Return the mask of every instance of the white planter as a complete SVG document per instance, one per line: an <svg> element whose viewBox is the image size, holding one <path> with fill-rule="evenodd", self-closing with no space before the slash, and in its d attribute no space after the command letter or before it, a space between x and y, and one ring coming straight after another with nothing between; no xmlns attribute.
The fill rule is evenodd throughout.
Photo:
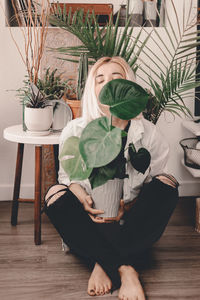
<svg viewBox="0 0 200 300"><path fill-rule="evenodd" d="M42 132L48 132L51 126L53 119L53 108L52 106L48 106L44 108L33 108L25 107L25 119L24 117L26 128L27 126L27 130L31 132L35 132L39 134Z"/></svg>
<svg viewBox="0 0 200 300"><path fill-rule="evenodd" d="M120 202L121 198L122 200L123 184L123 179L121 179L115 178L115 179L107 181L106 183L98 187L93 189L91 195L94 202L94 208L99 210L103 210L105 214L99 214L100 217L115 217L119 214L118 213Z"/></svg>

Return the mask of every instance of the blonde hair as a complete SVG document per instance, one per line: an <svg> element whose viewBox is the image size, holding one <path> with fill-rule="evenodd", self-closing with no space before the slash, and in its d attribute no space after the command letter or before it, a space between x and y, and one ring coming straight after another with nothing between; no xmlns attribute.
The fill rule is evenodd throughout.
<svg viewBox="0 0 200 300"><path fill-rule="evenodd" d="M86 83L85 88L82 99L82 116L84 120L87 123L93 120L102 116L102 113L99 107L95 92L95 76L98 68L104 64L106 63L110 63L110 62L119 64L123 69L125 73L126 79L131 81L135 81L135 76L133 71L126 61L122 58L118 56L114 57L103 57L98 60L92 67L89 73Z"/></svg>

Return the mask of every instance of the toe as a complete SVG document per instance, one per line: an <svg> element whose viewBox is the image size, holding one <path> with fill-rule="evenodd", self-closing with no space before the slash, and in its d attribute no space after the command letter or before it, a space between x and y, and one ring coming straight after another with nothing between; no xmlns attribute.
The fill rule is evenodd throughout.
<svg viewBox="0 0 200 300"><path fill-rule="evenodd" d="M104 288L103 286L100 290L100 295L104 295L105 293Z"/></svg>
<svg viewBox="0 0 200 300"><path fill-rule="evenodd" d="M107 293L110 293L112 286L113 285L109 284L106 286L106 289Z"/></svg>
<svg viewBox="0 0 200 300"><path fill-rule="evenodd" d="M94 289L88 289L88 294L91 296L95 296L96 294L96 293Z"/></svg>

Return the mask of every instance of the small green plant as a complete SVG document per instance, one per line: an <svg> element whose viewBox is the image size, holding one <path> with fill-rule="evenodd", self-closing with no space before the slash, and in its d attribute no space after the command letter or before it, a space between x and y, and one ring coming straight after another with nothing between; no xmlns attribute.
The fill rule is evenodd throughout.
<svg viewBox="0 0 200 300"><path fill-rule="evenodd" d="M64 94L69 93L73 88L72 84L71 83L71 79L68 79L64 81L61 79L61 75L58 75L56 76L57 69L55 69L51 72L50 73L50 68L47 68L43 79L38 79L37 84L38 89L44 93L48 98L50 100L61 99Z"/></svg>
<svg viewBox="0 0 200 300"><path fill-rule="evenodd" d="M23 102L24 106L31 108L43 108L47 106L49 106L49 102L45 94L41 93L33 84L30 84L29 88L30 89L25 92L25 97L24 95Z"/></svg>
<svg viewBox="0 0 200 300"><path fill-rule="evenodd" d="M126 161L124 154L126 142L127 130L121 130L120 128L113 126L112 121L113 116L125 120L129 120L135 117L145 109L148 98L148 93L140 86L134 82L122 79L116 79L107 83L102 89L99 96L99 99L102 104L109 105L111 114L110 118L105 117L101 117L90 122L82 132L81 137L73 136L66 140L60 155L61 164L66 173L68 174L71 180L83 180L89 178L92 188L99 186L105 183L110 179L126 177ZM150 154L144 147L137 152L133 144L128 145L131 165L140 172L144 173L150 162Z"/></svg>
<svg viewBox="0 0 200 300"><path fill-rule="evenodd" d="M30 83L29 78L27 75L26 78L23 82L24 86L21 88L17 90L17 95L21 100L21 101L25 106L30 107L40 108L44 107L48 105L50 100L57 100L61 99L64 94L70 94L70 93L74 88L72 84L70 79L66 80L65 81L61 80L61 75L55 75L58 69L54 69L54 70L50 72L50 68L49 67L46 71L43 79L38 78L37 81L37 85Z"/></svg>
<svg viewBox="0 0 200 300"><path fill-rule="evenodd" d="M79 101L82 97L82 96L84 89L88 74L88 58L86 53L82 53L80 57L78 71L77 91L77 98Z"/></svg>

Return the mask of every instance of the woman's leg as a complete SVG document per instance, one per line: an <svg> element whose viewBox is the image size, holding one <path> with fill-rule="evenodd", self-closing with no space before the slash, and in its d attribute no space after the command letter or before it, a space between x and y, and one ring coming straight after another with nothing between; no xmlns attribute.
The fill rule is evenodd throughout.
<svg viewBox="0 0 200 300"><path fill-rule="evenodd" d="M121 231L121 243L122 247L120 249L122 255L129 255L135 257L149 248L160 238L165 229L178 201L178 190L173 181L163 175L158 175L149 183L144 185L140 193L137 201L131 209L124 216L124 224Z"/></svg>
<svg viewBox="0 0 200 300"><path fill-rule="evenodd" d="M44 210L64 241L73 251L75 253L95 263L97 262L105 271L112 281L114 287L118 288L121 283L118 271L119 266L123 264L121 258L109 242L102 236L94 222L90 218L80 202L72 192L68 189L64 191L58 191L63 189L63 185L56 185L49 190L45 198L46 200L52 193L53 195L52 199L51 196Z"/></svg>
<svg viewBox="0 0 200 300"><path fill-rule="evenodd" d="M121 234L121 248L120 246L121 255L127 258L127 262L130 261L130 265L120 266L119 271L122 283L119 292L119 299L121 300L128 299L126 300L135 299L145 299L143 292L137 273L134 268L138 265L138 256L143 253L155 242L160 238L178 201L178 191L175 183L170 176L166 176L163 174L153 179L149 184L145 184L141 192L137 201L130 211L124 216L125 223L122 227Z"/></svg>

